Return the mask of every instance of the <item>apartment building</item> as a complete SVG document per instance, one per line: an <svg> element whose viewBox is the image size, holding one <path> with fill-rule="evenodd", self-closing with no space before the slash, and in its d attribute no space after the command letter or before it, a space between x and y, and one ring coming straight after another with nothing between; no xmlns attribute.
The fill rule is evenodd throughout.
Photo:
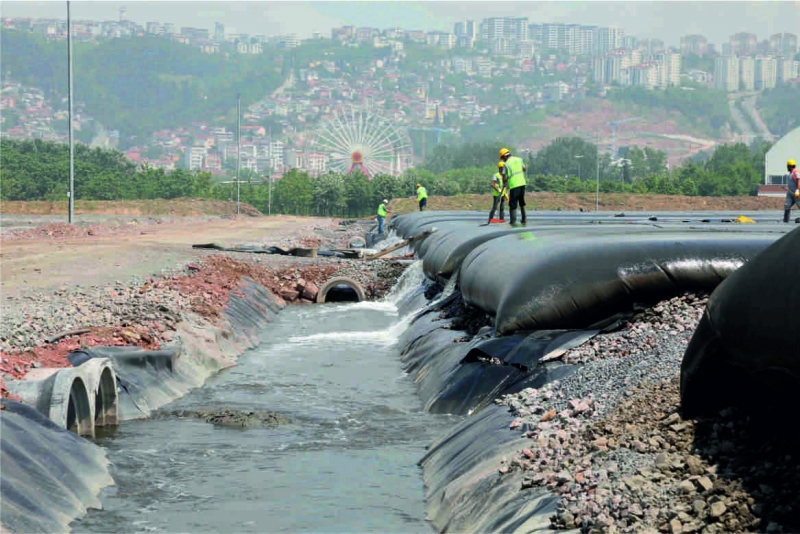
<svg viewBox="0 0 800 534"><path fill-rule="evenodd" d="M683 55L694 55L703 56L708 53L708 42L706 37L702 35L687 35L680 38L680 53Z"/></svg>
<svg viewBox="0 0 800 534"><path fill-rule="evenodd" d="M185 165L190 170L198 170L202 168L204 163L204 160L207 154L207 147L200 145L202 146L196 146L188 147L185 152Z"/></svg>
<svg viewBox="0 0 800 534"><path fill-rule="evenodd" d="M759 57L755 59L755 87L762 90L774 88L776 84L777 74L777 62L775 58L769 57L767 58Z"/></svg>
<svg viewBox="0 0 800 534"><path fill-rule="evenodd" d="M772 53L779 56L783 56L788 58L792 58L798 53L798 40L797 35L788 33L779 33L771 36L769 40L769 48Z"/></svg>
<svg viewBox="0 0 800 534"><path fill-rule="evenodd" d="M603 54L624 47L624 30L616 27L598 27L595 43L595 51L599 54Z"/></svg>
<svg viewBox="0 0 800 534"><path fill-rule="evenodd" d="M528 27L529 23L527 17L492 17L482 21L479 27L479 36L482 41L490 43L499 38L504 38L510 40L528 40Z"/></svg>
<svg viewBox="0 0 800 534"><path fill-rule="evenodd" d="M680 86L681 58L680 54L662 50L652 55L653 59L658 65L658 79L657 86L664 88L670 86Z"/></svg>
<svg viewBox="0 0 800 534"><path fill-rule="evenodd" d="M739 88L739 58L730 56L720 57L715 59L714 74L714 84L715 88L731 92L736 92Z"/></svg>
<svg viewBox="0 0 800 534"><path fill-rule="evenodd" d="M751 57L739 57L739 88L747 91L751 91L755 90L755 59Z"/></svg>
<svg viewBox="0 0 800 534"><path fill-rule="evenodd" d="M791 80L798 78L798 62L792 59L780 57L776 61L776 83L783 84Z"/></svg>
<svg viewBox="0 0 800 534"><path fill-rule="evenodd" d="M757 42L758 44L757 37L755 34L744 32L740 32L731 36L728 44L730 52L730 55L750 55L756 52Z"/></svg>

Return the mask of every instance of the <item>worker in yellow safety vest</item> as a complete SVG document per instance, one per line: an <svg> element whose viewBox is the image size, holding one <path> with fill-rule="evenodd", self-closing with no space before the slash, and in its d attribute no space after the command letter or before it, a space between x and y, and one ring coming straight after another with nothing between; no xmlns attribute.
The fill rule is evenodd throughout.
<svg viewBox="0 0 800 534"><path fill-rule="evenodd" d="M388 209L388 200L384 199L382 203L379 206L377 210L378 234L383 234L385 217L386 217L387 213L391 213L391 210Z"/></svg>
<svg viewBox="0 0 800 534"><path fill-rule="evenodd" d="M499 219L504 221L504 211L505 203L508 198L508 192L501 172L505 165L502 161L498 163L498 170L493 177L491 183L493 198L493 205L490 212L488 224L490 224L494 218L494 215L499 203Z"/></svg>
<svg viewBox="0 0 800 534"><path fill-rule="evenodd" d="M525 174L527 169L522 158L516 156L512 156L510 150L506 148L502 148L499 152L500 160L505 164L501 171L506 182L509 193L510 225L516 225L516 209L518 204L520 206L521 216L521 223L526 224L527 220L525 208L526 205L524 197L526 184L526 178Z"/></svg>
<svg viewBox="0 0 800 534"><path fill-rule="evenodd" d="M417 200L419 204L419 210L422 211L426 208L428 195L426 190L421 184L417 183L416 186Z"/></svg>

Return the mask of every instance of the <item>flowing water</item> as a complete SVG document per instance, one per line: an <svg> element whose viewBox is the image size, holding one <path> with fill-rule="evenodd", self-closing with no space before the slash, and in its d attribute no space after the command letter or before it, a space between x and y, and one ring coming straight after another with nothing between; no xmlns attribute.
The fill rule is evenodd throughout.
<svg viewBox="0 0 800 534"><path fill-rule="evenodd" d="M101 494L104 510L93 510L72 525L75 532L431 532L424 518L423 486L417 462L425 452L425 445L447 429L455 419L423 413L413 385L400 366L397 337L405 328L411 314L401 317L394 303L418 283L422 271L416 265L387 302L286 308L263 334L263 345L241 356L238 365L208 380L207 384L161 410L161 414L148 420L124 422L113 435L97 440L107 449L117 485ZM195 410L224 407L247 411L270 410L289 418L293 422L273 428L236 429L214 426L201 420L167 415L177 410Z"/></svg>

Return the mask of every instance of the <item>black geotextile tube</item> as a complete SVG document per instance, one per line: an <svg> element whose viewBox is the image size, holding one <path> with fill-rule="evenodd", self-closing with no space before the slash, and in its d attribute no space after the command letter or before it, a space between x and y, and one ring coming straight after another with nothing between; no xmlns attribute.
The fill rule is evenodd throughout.
<svg viewBox="0 0 800 534"><path fill-rule="evenodd" d="M495 328L501 335L521 330L557 329L581 329L640 303L653 303L678 294L682 291L713 290L725 278L776 240L779 234L702 232L688 231L632 233L627 231L614 235L567 235L559 233L557 239L533 232L508 235L480 245L462 263L459 278L464 301L495 316ZM507 276L497 276L497 265L503 266Z"/></svg>
<svg viewBox="0 0 800 534"><path fill-rule="evenodd" d="M704 225L709 224L722 224L736 226L748 226L744 225L732 224L741 214L759 223L780 222L780 212L776 211L743 212L725 211L684 212L668 211L630 212L582 212L536 211L528 208L527 215L529 223L539 223L548 222L554 224L605 222L625 223L630 222L688 223ZM489 205L485 211L436 211L414 212L392 218L389 224L401 237L407 238L433 224L448 221L485 221L488 216Z"/></svg>
<svg viewBox="0 0 800 534"><path fill-rule="evenodd" d="M543 233L561 234L570 235L580 232L585 235L592 234L627 232L642 232L655 231L659 228L649 223L616 224L612 221L607 223L581 224L565 224L529 223L527 227L515 228L505 225L478 227L460 227L445 233L436 240L431 242L424 255L420 254L423 260L423 271L430 280L439 280L443 277L448 278L459 269L466 256L483 243L511 234L528 232Z"/></svg>
<svg viewBox="0 0 800 534"><path fill-rule="evenodd" d="M5 399L1 401L5 409L0 412L0 452L2 456L2 476L0 480L0 516L3 531L24 533L69 531L68 524L71 519L81 515L88 506L100 507L96 494L101 487L114 483L107 469L108 463L102 449L74 433L59 427L32 407Z"/></svg>
<svg viewBox="0 0 800 534"><path fill-rule="evenodd" d="M681 370L681 390L682 408L686 417L712 414L724 407L733 405L776 415L780 418L794 416L798 407L797 392L800 388L800 330L797 325L800 318L800 287L796 274L800 261L800 229L794 229L760 253L757 257L731 275L714 291L683 358Z"/></svg>
<svg viewBox="0 0 800 534"><path fill-rule="evenodd" d="M418 234L432 226L440 225L447 222L459 222L478 221L486 219L487 215L475 212L457 212L450 214L446 212L423 212L412 217L408 217L397 221L392 227L399 236L403 238L407 238Z"/></svg>
<svg viewBox="0 0 800 534"><path fill-rule="evenodd" d="M423 469L423 479L426 489L427 516L437 532L537 532L550 530L549 517L554 514L558 497L537 488L519 490L524 473L518 470L505 475L499 474L498 469L502 458L510 459L530 442L520 435L525 429L508 430L512 417L507 407L492 405L461 422L432 444L419 464Z"/></svg>

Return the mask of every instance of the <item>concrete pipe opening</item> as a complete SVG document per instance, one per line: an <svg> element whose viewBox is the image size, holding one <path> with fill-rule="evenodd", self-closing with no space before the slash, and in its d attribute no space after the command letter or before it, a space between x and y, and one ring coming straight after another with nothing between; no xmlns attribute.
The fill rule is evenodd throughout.
<svg viewBox="0 0 800 534"><path fill-rule="evenodd" d="M95 427L114 426L118 424L118 396L116 388L116 377L111 367L107 366L102 368L98 385L95 396Z"/></svg>
<svg viewBox="0 0 800 534"><path fill-rule="evenodd" d="M346 302L360 302L366 299L364 290L358 282L348 277L336 277L325 283L320 289L316 298L317 303Z"/></svg>
<svg viewBox="0 0 800 534"><path fill-rule="evenodd" d="M94 423L92 416L88 393L83 381L80 377L75 377L70 386L66 422L66 428L70 431L82 436L94 437Z"/></svg>

